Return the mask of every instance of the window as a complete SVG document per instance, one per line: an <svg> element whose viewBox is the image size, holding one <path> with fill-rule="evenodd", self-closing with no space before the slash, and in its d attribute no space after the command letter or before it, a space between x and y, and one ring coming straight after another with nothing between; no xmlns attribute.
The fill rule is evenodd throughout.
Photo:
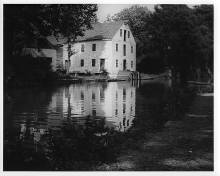
<svg viewBox="0 0 220 176"><path fill-rule="evenodd" d="M81 46L81 52L84 52L85 46L83 43Z"/></svg>
<svg viewBox="0 0 220 176"><path fill-rule="evenodd" d="M124 41L126 41L126 30L124 30Z"/></svg>
<svg viewBox="0 0 220 176"><path fill-rule="evenodd" d="M116 51L118 51L118 44L116 44Z"/></svg>
<svg viewBox="0 0 220 176"><path fill-rule="evenodd" d="M123 48L123 55L126 56L126 45L124 43Z"/></svg>
<svg viewBox="0 0 220 176"><path fill-rule="evenodd" d="M95 116L96 116L96 110L94 108L92 111L92 115Z"/></svg>
<svg viewBox="0 0 220 176"><path fill-rule="evenodd" d="M80 98L81 96L81 100L84 100L84 94L81 90Z"/></svg>
<svg viewBox="0 0 220 176"><path fill-rule="evenodd" d="M118 109L115 109L115 114L117 117L118 113Z"/></svg>
<svg viewBox="0 0 220 176"><path fill-rule="evenodd" d="M123 88L123 100L127 99L126 98L126 90L127 89Z"/></svg>
<svg viewBox="0 0 220 176"><path fill-rule="evenodd" d="M95 101L95 94L96 93L92 92L92 101Z"/></svg>
<svg viewBox="0 0 220 176"><path fill-rule="evenodd" d="M105 99L104 94L104 90L102 89L100 89L100 101L103 102L104 102L104 97Z"/></svg>
<svg viewBox="0 0 220 176"><path fill-rule="evenodd" d="M130 38L130 31L128 31L128 38Z"/></svg>
<svg viewBox="0 0 220 176"><path fill-rule="evenodd" d="M131 46L131 53L133 53L133 46Z"/></svg>
<svg viewBox="0 0 220 176"><path fill-rule="evenodd" d="M123 115L126 111L126 104L123 104Z"/></svg>
<svg viewBox="0 0 220 176"><path fill-rule="evenodd" d="M84 65L84 60L82 59L80 64L82 68Z"/></svg>
<svg viewBox="0 0 220 176"><path fill-rule="evenodd" d="M95 67L96 63L96 60L94 59L92 59L92 67Z"/></svg>
<svg viewBox="0 0 220 176"><path fill-rule="evenodd" d="M126 90L127 89L123 88L123 96L126 96Z"/></svg>
<svg viewBox="0 0 220 176"><path fill-rule="evenodd" d="M131 68L133 68L133 61L131 61Z"/></svg>
<svg viewBox="0 0 220 176"><path fill-rule="evenodd" d="M116 67L118 67L118 60L116 60Z"/></svg>
<svg viewBox="0 0 220 176"><path fill-rule="evenodd" d="M120 35L122 38L122 29L120 29Z"/></svg>
<svg viewBox="0 0 220 176"><path fill-rule="evenodd" d="M96 44L92 44L92 51L96 51Z"/></svg>

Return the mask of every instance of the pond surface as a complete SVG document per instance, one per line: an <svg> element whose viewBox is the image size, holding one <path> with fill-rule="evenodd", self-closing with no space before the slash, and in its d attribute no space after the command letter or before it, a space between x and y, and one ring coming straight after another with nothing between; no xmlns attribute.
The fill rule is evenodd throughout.
<svg viewBox="0 0 220 176"><path fill-rule="evenodd" d="M94 170L95 166L105 163L109 163L114 162L117 156L125 147L126 140L140 140L143 132L149 131L151 132L160 130L169 119L177 118L176 114L184 112L184 106L178 106L181 102L173 93L171 82L168 80L161 80L159 81L147 81L146 83L136 84L129 82L90 83L76 84L46 88L14 90L6 92L5 98L4 129L4 170Z"/></svg>

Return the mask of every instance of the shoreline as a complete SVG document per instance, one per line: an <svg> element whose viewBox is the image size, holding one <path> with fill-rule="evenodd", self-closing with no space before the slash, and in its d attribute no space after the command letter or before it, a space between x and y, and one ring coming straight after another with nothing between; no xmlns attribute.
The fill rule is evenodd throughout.
<svg viewBox="0 0 220 176"><path fill-rule="evenodd" d="M213 152L213 114L209 114L209 110L212 110L212 105L213 97L202 97L197 95L193 101L192 106L183 118L178 120L170 120L165 123L163 129L153 132L146 132L143 134L143 138L136 140L129 140L122 146L130 146L129 148L125 147L122 153L118 155L116 162L102 164L92 169L102 171L121 171L125 170L130 171L213 171L213 165L214 161ZM203 110L203 114L199 114L192 117L187 114L188 113L195 113L194 111L204 107L204 103L207 109Z"/></svg>

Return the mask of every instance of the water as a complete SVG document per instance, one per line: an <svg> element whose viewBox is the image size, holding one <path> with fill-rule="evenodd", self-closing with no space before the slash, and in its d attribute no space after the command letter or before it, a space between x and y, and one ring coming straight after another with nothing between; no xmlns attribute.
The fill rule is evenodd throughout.
<svg viewBox="0 0 220 176"><path fill-rule="evenodd" d="M5 96L6 98L4 120L4 170L93 170L97 165L114 162L118 154L122 151L126 140L137 140L142 137L142 132L160 130L166 121L177 116L173 112L173 103L178 104L176 99L172 94L173 91L170 80L155 81L157 82L150 81L139 85L135 85L130 82L92 83L78 84L74 84L50 88L27 89L8 91ZM176 111L181 112L178 106Z"/></svg>

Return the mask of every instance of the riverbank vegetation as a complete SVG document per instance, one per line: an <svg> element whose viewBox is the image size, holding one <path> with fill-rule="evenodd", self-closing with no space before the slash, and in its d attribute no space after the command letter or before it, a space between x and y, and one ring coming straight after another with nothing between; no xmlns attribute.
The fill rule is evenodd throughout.
<svg viewBox="0 0 220 176"><path fill-rule="evenodd" d="M150 12L146 6L134 5L112 16L108 16L107 21L112 21L125 20L129 25L136 39L137 45L137 71L150 74L156 74L164 72L168 69L172 70L172 77L180 80L184 83L188 80L213 82L213 5L199 5L191 7L184 5L155 5L154 10ZM30 63L20 62L20 54L23 48L29 46L29 44L35 45L38 49L37 39L51 35L67 37L69 45L74 42L77 36L82 36L85 30L91 28L91 23L97 21L96 13L97 9L97 5L90 5L86 4L80 5L45 5L4 5L4 77L6 84L15 81L20 83L34 81L46 82L56 77L48 67L48 73L45 73L44 67L35 67L33 70ZM68 55L68 59L74 52L69 50ZM34 59L30 59L34 63L35 63ZM22 69L22 76L20 75Z"/></svg>
<svg viewBox="0 0 220 176"><path fill-rule="evenodd" d="M141 86L135 90L135 117L128 115L111 117L110 120L97 112L97 114L89 115L77 114L78 109L73 109L72 103L81 99L81 95L72 100L72 97L78 93L66 85L45 89L21 89L13 90L10 94L12 101L8 101L5 122L5 129L4 133L5 137L4 146L4 170L13 171L24 170L34 171L38 170L53 171L89 171L93 170L112 171L128 170L145 171L184 171L188 170L195 171L209 171L213 170L213 96L197 96L197 86L190 87L186 88L176 87L177 85L170 87L167 80L158 81L153 82L142 82ZM118 84L118 90L121 89L124 83L102 83L98 85L93 83L100 90L109 90L112 84ZM89 83L77 85L71 85L71 87L85 89L88 94L93 88ZM86 111L100 105L89 104L91 106L84 106ZM55 103L50 103L52 99L59 100ZM129 83L125 89L129 89ZM106 95L104 99L110 99ZM12 126L13 123L20 124ZM54 109L50 106L54 104ZM115 118L115 123L111 120ZM83 101L89 101L88 98ZM84 93L83 97L87 97ZM105 104L105 101L100 102Z"/></svg>
<svg viewBox="0 0 220 176"><path fill-rule="evenodd" d="M213 5L199 5L192 7L185 5L156 5L153 11L149 11L147 7L136 5L132 6L132 7L125 9L111 17L108 17L108 21L127 20L135 37L137 42L137 67L138 71L148 73L162 73L167 67L171 69L174 77L179 77L183 83L187 80L208 81L213 82Z"/></svg>
<svg viewBox="0 0 220 176"><path fill-rule="evenodd" d="M96 17L97 5L93 4L71 4L73 5L65 4L44 4L40 5L34 4L24 4L16 5L8 4L4 6L4 78L6 85L39 84L43 84L54 77L54 74L48 66L45 67L38 63L37 66L33 66L38 62L28 56L30 60L27 60L27 57L21 57L23 49L32 46L31 48L37 48L40 52L39 39L52 35L56 37L56 39L60 38L67 38L67 42L69 47L75 41L76 36L82 36L85 30L91 28L91 23L97 20ZM68 48L68 59L75 53ZM48 67L46 71L46 67Z"/></svg>

